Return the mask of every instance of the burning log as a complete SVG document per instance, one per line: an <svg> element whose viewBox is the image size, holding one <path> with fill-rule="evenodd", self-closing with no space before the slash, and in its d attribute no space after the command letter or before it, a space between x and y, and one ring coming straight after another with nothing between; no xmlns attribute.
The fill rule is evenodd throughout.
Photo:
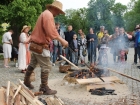
<svg viewBox="0 0 140 105"><path fill-rule="evenodd" d="M100 69L97 69L95 70L95 68L86 66L90 69L90 71L93 71L94 75L96 75L99 79L102 80L103 82L106 82L101 78L101 73L100 72L97 72L97 71L99 71ZM71 65L78 69L78 70L82 70L79 68L77 66L61 55L60 55L61 58L68 62ZM83 78L83 75L82 74L77 74L77 76L76 76L77 78ZM92 68L93 70L91 70ZM98 73L100 73L99 75ZM98 75L96 75L97 73ZM96 71L96 72L95 71ZM93 75L92 75L93 76Z"/></svg>
<svg viewBox="0 0 140 105"><path fill-rule="evenodd" d="M77 79L81 79L94 78L98 76L99 77L101 77L104 72L103 69L95 68L91 70L85 69L75 71L77 70L73 71L75 72L70 73L70 75L68 76L73 77Z"/></svg>

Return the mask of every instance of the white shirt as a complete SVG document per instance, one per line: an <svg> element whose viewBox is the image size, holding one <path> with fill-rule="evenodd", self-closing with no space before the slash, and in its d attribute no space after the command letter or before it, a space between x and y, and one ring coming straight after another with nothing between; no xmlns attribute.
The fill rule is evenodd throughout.
<svg viewBox="0 0 140 105"><path fill-rule="evenodd" d="M7 32L3 35L2 40L3 44L5 42L10 43L10 41L8 41L12 39L11 34L13 33L9 32Z"/></svg>

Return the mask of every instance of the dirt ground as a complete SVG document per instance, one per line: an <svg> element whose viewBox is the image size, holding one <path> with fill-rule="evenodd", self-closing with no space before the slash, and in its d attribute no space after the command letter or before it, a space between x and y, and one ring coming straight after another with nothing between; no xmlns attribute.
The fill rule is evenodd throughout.
<svg viewBox="0 0 140 105"><path fill-rule="evenodd" d="M51 89L53 89L57 90L58 93L56 95L62 99L65 103L67 105L140 105L140 82L135 81L122 76L111 72L111 76L117 76L121 81L125 83L126 84L108 84L109 89L110 88L114 88L117 95L109 95L103 96L91 95L87 90L87 85L70 84L65 81L63 81L63 79L66 74L62 73L59 73L59 64L56 64L56 66L53 66L51 73L50 71L49 80L49 85ZM113 64L112 54L108 51L109 66L108 67L116 70L119 72L129 75L136 78L140 80L140 69L137 68L137 66L140 66L140 64L134 65L133 64L132 66L134 53L132 48L129 49L128 59L126 64ZM0 61L0 86L2 86L6 85L6 82L10 80L11 81L15 83L18 83L18 79L19 79L23 80L24 76L24 74L20 73L20 71L15 67L15 63L14 62L10 62L11 68L3 68L3 61ZM32 91L38 91L40 84L40 67L35 68L36 80L33 84L35 87L36 88ZM41 96L41 97L45 98L49 96ZM86 60L87 62L87 57ZM80 63L79 66L80 68Z"/></svg>

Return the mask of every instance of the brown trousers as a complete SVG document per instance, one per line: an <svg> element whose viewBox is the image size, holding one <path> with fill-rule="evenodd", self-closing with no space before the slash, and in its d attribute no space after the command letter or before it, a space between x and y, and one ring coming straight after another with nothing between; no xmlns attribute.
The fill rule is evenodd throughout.
<svg viewBox="0 0 140 105"><path fill-rule="evenodd" d="M33 53L31 55L31 60L29 65L34 68L36 68L37 64L39 64L41 68L41 72L48 72L49 73L52 67L52 66L50 62L50 57L43 57L42 55L38 55Z"/></svg>

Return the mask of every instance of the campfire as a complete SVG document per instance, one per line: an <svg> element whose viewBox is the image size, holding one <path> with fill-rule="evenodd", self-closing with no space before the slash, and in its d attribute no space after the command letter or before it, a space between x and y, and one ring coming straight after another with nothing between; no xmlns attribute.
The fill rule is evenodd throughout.
<svg viewBox="0 0 140 105"><path fill-rule="evenodd" d="M104 69L96 68L91 68L90 70L88 69L77 70L73 70L73 72L68 75L71 77L73 77L77 79L85 79L99 77L104 77L105 76L104 72L105 74L104 70L105 71ZM72 71L70 68L69 71Z"/></svg>

